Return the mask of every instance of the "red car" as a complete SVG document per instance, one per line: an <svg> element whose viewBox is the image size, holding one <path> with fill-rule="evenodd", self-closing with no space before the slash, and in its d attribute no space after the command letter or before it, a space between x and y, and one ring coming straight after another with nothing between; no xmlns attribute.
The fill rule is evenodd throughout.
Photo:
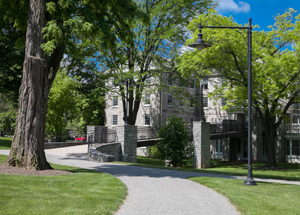
<svg viewBox="0 0 300 215"><path fill-rule="evenodd" d="M83 137L76 137L75 140L78 141L85 141L86 139L86 138L82 136Z"/></svg>

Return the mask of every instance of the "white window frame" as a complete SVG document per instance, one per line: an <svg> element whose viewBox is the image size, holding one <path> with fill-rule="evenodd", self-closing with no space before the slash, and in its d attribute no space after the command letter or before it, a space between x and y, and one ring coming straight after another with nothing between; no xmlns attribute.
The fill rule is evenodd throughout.
<svg viewBox="0 0 300 215"><path fill-rule="evenodd" d="M144 117L144 125L147 126L151 126L151 115L149 114L145 114Z"/></svg>
<svg viewBox="0 0 300 215"><path fill-rule="evenodd" d="M197 79L193 78L192 77L190 85L190 89L196 89L196 80Z"/></svg>
<svg viewBox="0 0 300 215"><path fill-rule="evenodd" d="M208 78L203 78L202 81L202 85L204 90L207 90L209 87L208 83L209 85L208 80Z"/></svg>
<svg viewBox="0 0 300 215"><path fill-rule="evenodd" d="M151 94L150 93L146 93L144 96L144 106L150 106L151 104Z"/></svg>
<svg viewBox="0 0 300 215"><path fill-rule="evenodd" d="M227 102L226 99L222 97L221 100L221 105L223 108L226 104L227 106Z"/></svg>
<svg viewBox="0 0 300 215"><path fill-rule="evenodd" d="M118 125L118 115L112 115L112 125L114 126Z"/></svg>
<svg viewBox="0 0 300 215"><path fill-rule="evenodd" d="M111 106L115 107L118 107L118 102L119 104L118 98L119 97L115 95L114 97L113 95L113 105ZM115 98L116 98L116 99L115 100Z"/></svg>
<svg viewBox="0 0 300 215"><path fill-rule="evenodd" d="M288 141L287 148L288 146L287 151L287 156L300 156L300 140L291 139ZM299 146L298 149L298 154L293 154L293 148L297 148L295 147L293 147L293 141L298 141ZM289 155L288 153L289 150Z"/></svg>
<svg viewBox="0 0 300 215"><path fill-rule="evenodd" d="M223 140L221 139L215 139L214 142L214 158L217 159L222 159L223 157L223 150L224 152L223 145Z"/></svg>

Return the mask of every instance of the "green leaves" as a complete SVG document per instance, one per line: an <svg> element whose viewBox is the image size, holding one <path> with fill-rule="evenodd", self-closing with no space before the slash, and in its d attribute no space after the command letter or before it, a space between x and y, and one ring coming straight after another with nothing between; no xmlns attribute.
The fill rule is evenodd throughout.
<svg viewBox="0 0 300 215"><path fill-rule="evenodd" d="M157 142L155 146L157 149L156 155L162 159L169 160L169 163L174 166L182 165L186 164L188 157L193 150L189 145L190 135L188 127L184 120L181 118L176 117L172 115L162 127L159 131L159 135L158 135L161 140Z"/></svg>

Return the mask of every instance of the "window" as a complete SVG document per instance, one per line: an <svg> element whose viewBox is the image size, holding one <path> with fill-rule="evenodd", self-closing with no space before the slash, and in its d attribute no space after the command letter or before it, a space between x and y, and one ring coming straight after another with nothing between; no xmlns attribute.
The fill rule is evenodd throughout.
<svg viewBox="0 0 300 215"><path fill-rule="evenodd" d="M300 155L300 140L290 140L287 145L287 155Z"/></svg>
<svg viewBox="0 0 300 215"><path fill-rule="evenodd" d="M150 85L151 83L151 77L152 76L148 75L147 76L144 83L147 85Z"/></svg>
<svg viewBox="0 0 300 215"><path fill-rule="evenodd" d="M208 107L208 97L203 97L203 107L206 108Z"/></svg>
<svg viewBox="0 0 300 215"><path fill-rule="evenodd" d="M145 99L144 97L145 101L144 99L144 105L150 105L151 101L151 99L150 101L151 95L149 94L145 94Z"/></svg>
<svg viewBox="0 0 300 215"><path fill-rule="evenodd" d="M195 99L191 98L190 99L190 108L195 108Z"/></svg>
<svg viewBox="0 0 300 215"><path fill-rule="evenodd" d="M216 139L215 142L215 153L223 153L223 148L222 139Z"/></svg>
<svg viewBox="0 0 300 215"><path fill-rule="evenodd" d="M167 79L168 86L169 84L170 86L173 85L172 75L170 74L168 74Z"/></svg>
<svg viewBox="0 0 300 215"><path fill-rule="evenodd" d="M300 103L294 103L293 112L293 123L295 123L300 124Z"/></svg>
<svg viewBox="0 0 300 215"><path fill-rule="evenodd" d="M112 115L112 125L118 125L118 115Z"/></svg>
<svg viewBox="0 0 300 215"><path fill-rule="evenodd" d="M172 106L173 104L173 95L168 95L167 98L167 104L168 106Z"/></svg>
<svg viewBox="0 0 300 215"><path fill-rule="evenodd" d="M151 118L150 114L145 114L144 117L144 125L149 125L150 127L151 122Z"/></svg>
<svg viewBox="0 0 300 215"><path fill-rule="evenodd" d="M202 82L203 89L208 89L208 78L204 78L203 77Z"/></svg>
<svg viewBox="0 0 300 215"><path fill-rule="evenodd" d="M190 82L190 87L191 89L195 89L196 87L196 81L193 77Z"/></svg>
<svg viewBox="0 0 300 215"><path fill-rule="evenodd" d="M221 106L225 106L227 103L225 99L226 98L221 98Z"/></svg>
<svg viewBox="0 0 300 215"><path fill-rule="evenodd" d="M179 101L179 107L184 108L184 101L185 100L181 99Z"/></svg>
<svg viewBox="0 0 300 215"><path fill-rule="evenodd" d="M118 96L113 96L113 106L118 106Z"/></svg>

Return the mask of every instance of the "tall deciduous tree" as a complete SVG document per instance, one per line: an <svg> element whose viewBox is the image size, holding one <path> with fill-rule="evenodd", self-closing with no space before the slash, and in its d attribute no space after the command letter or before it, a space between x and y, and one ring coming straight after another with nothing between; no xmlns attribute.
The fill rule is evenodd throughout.
<svg viewBox="0 0 300 215"><path fill-rule="evenodd" d="M127 24L136 14L136 6L129 0L79 1L63 0L45 1L47 0L12 1L4 0L0 6L7 6L10 1L12 9L5 12L10 15L12 10L17 10L14 3L24 3L29 5L27 26L25 56L23 67L23 78L20 90L18 114L16 128L11 148L10 154L5 162L10 165L28 168L43 169L51 168L45 157L44 148L44 134L48 95L52 84L58 70L66 49L75 54L78 47L86 41L92 41L96 37L102 40L106 40L106 43L113 44L118 33L121 39L126 34ZM112 28L118 29L112 34Z"/></svg>
<svg viewBox="0 0 300 215"><path fill-rule="evenodd" d="M174 71L174 65L172 60L178 52L182 44L184 44L187 38L187 31L186 27L191 18L208 10L208 8L213 7L213 1L209 0L202 0L198 1L192 0L134 0L138 5L150 18L148 25L140 20L135 20L129 24L130 28L131 34L124 38L118 38L119 42L117 46L106 44L106 51L102 51L99 56L102 66L113 76L120 87L118 92L122 98L124 116L123 120L125 121L126 112L128 112L128 124L135 125L137 115L144 90L146 86L144 81L150 76L161 77L162 72L170 71ZM128 100L128 111L125 109L126 100ZM126 95L128 89L128 99Z"/></svg>
<svg viewBox="0 0 300 215"><path fill-rule="evenodd" d="M283 14L275 17L275 24L270 27L270 31L253 31L253 65L252 70L253 80L253 109L257 112L265 131L268 150L268 166L276 166L276 143L275 138L277 129L285 118L287 112L292 103L299 97L300 52L299 43L300 39L299 30L300 15L295 16L295 10L291 9ZM200 73L216 72L222 77L224 77L224 84L219 86L212 95L217 98L223 97L227 99L228 103L227 108L242 108L246 109L247 105L248 68L247 61L247 32L228 29L213 29L205 28L202 33L206 42L212 44L212 47L201 52L193 51L188 51L182 56L180 66L181 72L188 76L196 71ZM201 20L202 25L215 26L240 26L234 22L232 17L225 17L217 15L212 11L209 14L201 15L190 23L189 28L195 32L194 37L187 43L191 43L197 37L198 31L198 25ZM290 49L293 43L293 50Z"/></svg>

